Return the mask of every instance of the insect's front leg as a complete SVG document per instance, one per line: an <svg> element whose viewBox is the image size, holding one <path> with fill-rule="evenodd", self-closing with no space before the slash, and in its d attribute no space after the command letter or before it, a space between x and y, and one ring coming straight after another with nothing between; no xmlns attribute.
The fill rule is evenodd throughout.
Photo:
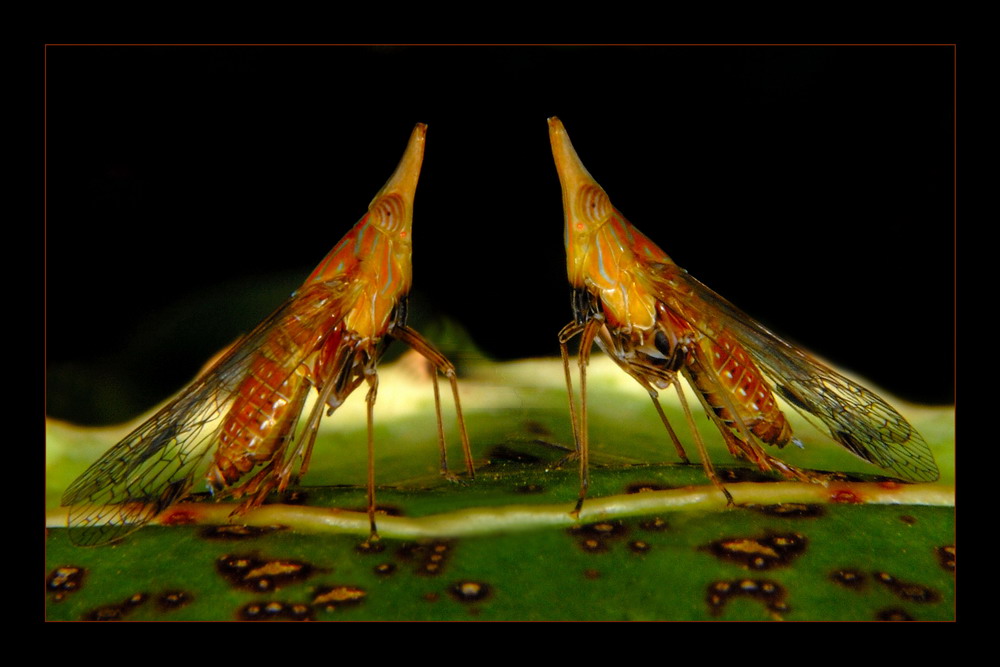
<svg viewBox="0 0 1000 667"><path fill-rule="evenodd" d="M577 454L580 466L580 488L578 500L571 514L578 517L589 486L589 451L586 394L586 370L594 342L604 324L603 317L594 317L582 323L574 322L564 327L559 336L561 352L563 358L571 413L571 419L574 424L574 435ZM573 406L571 375L569 369L567 342L578 333L581 337L578 354L578 363L580 375L580 389L581 401L578 421Z"/></svg>
<svg viewBox="0 0 1000 667"><path fill-rule="evenodd" d="M579 453L580 436L573 391L568 348L568 342L583 331L584 325L575 321L567 324L559 333L558 337L565 378L571 421L572 434L576 453Z"/></svg>
<svg viewBox="0 0 1000 667"><path fill-rule="evenodd" d="M377 398L378 384L378 376L374 358L371 358L364 368L364 377L369 386L369 390L366 395L367 415L367 445L368 467L368 512L370 523L370 542L379 540L375 518L375 487L374 464L374 440L373 436L374 420L374 406Z"/></svg>
<svg viewBox="0 0 1000 667"><path fill-rule="evenodd" d="M397 320L397 324L389 332L392 337L408 345L435 366L433 382L439 441L441 471L444 476L450 479L455 479L448 469L437 373L443 374L450 382L456 411L456 415L468 476L473 480L475 476L474 463L459 395L456 370L453 364L432 344L416 331Z"/></svg>

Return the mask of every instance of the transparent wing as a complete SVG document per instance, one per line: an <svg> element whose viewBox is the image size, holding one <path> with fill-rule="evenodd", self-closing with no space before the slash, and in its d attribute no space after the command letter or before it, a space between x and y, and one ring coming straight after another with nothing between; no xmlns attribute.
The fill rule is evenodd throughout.
<svg viewBox="0 0 1000 667"><path fill-rule="evenodd" d="M893 408L877 395L811 358L770 331L676 265L652 264L647 276L659 297L666 306L705 335L714 339L724 330L739 342L771 382L775 391L800 411L818 418L834 440L859 457L892 472L901 479L917 482L930 482L939 478L939 472L929 447L917 431Z"/></svg>
<svg viewBox="0 0 1000 667"><path fill-rule="evenodd" d="M269 356L281 355L277 365L292 372L316 350L327 334L339 325L350 299L347 284L338 281L312 285L293 297L242 340L211 368L184 390L178 397L108 451L69 486L62 499L62 505L69 506L70 538L79 545L96 545L116 540L139 528L188 492L205 457L213 449L224 417L260 349L267 343ZM295 330L309 331L308 342L304 344L286 333Z"/></svg>

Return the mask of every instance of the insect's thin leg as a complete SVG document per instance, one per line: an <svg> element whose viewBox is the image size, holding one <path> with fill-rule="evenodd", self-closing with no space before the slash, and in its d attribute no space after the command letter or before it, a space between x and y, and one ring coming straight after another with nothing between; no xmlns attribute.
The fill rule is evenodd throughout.
<svg viewBox="0 0 1000 667"><path fill-rule="evenodd" d="M328 381L321 387L317 401L309 415L303 434L303 438L292 457L289 458L288 471L290 471L292 463L297 456L301 456L301 461L297 478L305 475L308 469L314 444L327 400L332 392L336 383L332 381ZM303 405L307 395L303 394L301 402ZM310 385L306 385L306 390L310 389Z"/></svg>
<svg viewBox="0 0 1000 667"><path fill-rule="evenodd" d="M324 371L324 376L305 384L303 394L299 405L304 406L309 390L312 386L316 386L318 393L318 398L309 415L302 436L294 454L289 459L288 471L290 471L292 461L297 457L301 456L301 462L296 479L300 478L307 473L311 459L311 455L323 413L330 401L330 397L335 393L338 385L338 379L341 375L345 366L354 362L354 346L346 345L338 349L336 358ZM334 412L332 406L327 414Z"/></svg>
<svg viewBox="0 0 1000 667"><path fill-rule="evenodd" d="M583 326L574 321L566 325L559 333L558 339L560 346L560 350L564 368L564 372L567 389L567 395L571 420L571 425L574 442L575 451L579 456L580 446L579 432L575 402L573 391L568 348L568 341L583 331Z"/></svg>
<svg viewBox="0 0 1000 667"><path fill-rule="evenodd" d="M474 479L475 475L475 468L470 445L460 401L456 374L453 368L448 375L451 385L457 418L466 466L470 479Z"/></svg>
<svg viewBox="0 0 1000 667"><path fill-rule="evenodd" d="M683 446L666 416L658 399L658 393L654 390L650 390L650 396L655 408L671 439L674 445L678 455L683 463L688 464L690 463ZM679 385L679 380L674 383Z"/></svg>
<svg viewBox="0 0 1000 667"><path fill-rule="evenodd" d="M373 432L374 424L374 407L377 396L378 378L376 368L372 365L364 370L365 378L369 385L369 390L366 396L367 412L367 429L368 483L367 487L368 497L368 511L371 532L368 542L379 541L375 517L375 507L374 440Z"/></svg>
<svg viewBox="0 0 1000 667"><path fill-rule="evenodd" d="M302 382L291 401L289 413L296 416L285 422L277 436L282 442L275 451L270 463L245 485L233 492L237 494L245 492L254 495L239 507L236 513L241 514L253 507L261 505L273 489L280 493L287 488L296 456L301 454L303 446L300 442L294 453L285 460L285 452L294 438L299 417L311 386L308 382ZM309 445L310 449L312 445L311 439ZM305 471L300 470L300 475Z"/></svg>
<svg viewBox="0 0 1000 667"><path fill-rule="evenodd" d="M440 394L437 369L434 369L432 377L434 398L440 454L440 468L442 476L451 478L447 461L447 450L444 432L442 413L441 409Z"/></svg>
<svg viewBox="0 0 1000 667"><path fill-rule="evenodd" d="M578 357L580 376L580 386L581 402L579 422L579 441L580 487L578 500L571 514L578 517L589 487L589 442L587 416L586 385L586 370L594 341L604 322L594 319L587 322L582 332Z"/></svg>
<svg viewBox="0 0 1000 667"><path fill-rule="evenodd" d="M468 475L472 480L475 476L474 463L458 390L457 373L454 365L439 352L433 345L417 332L409 327L397 324L390 333L393 337L405 343L434 364L437 370L447 377L450 381L456 412L456 416ZM443 429L439 403L438 410L439 427L443 444Z"/></svg>
<svg viewBox="0 0 1000 667"><path fill-rule="evenodd" d="M731 494L718 477L707 451L707 449L694 421L680 382L674 382L687 421L690 429L695 439L698 451L703 463L703 467L710 480L724 495L729 506L735 506L734 500Z"/></svg>

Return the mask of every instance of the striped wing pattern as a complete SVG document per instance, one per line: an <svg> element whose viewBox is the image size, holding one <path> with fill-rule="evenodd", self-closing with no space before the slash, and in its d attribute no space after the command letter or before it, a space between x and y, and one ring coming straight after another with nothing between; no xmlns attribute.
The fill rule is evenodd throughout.
<svg viewBox="0 0 1000 667"><path fill-rule="evenodd" d="M679 267L673 264L650 263L646 273L651 287L669 309L709 338L715 339L724 330L743 347L770 381L774 390L807 417L816 417L833 439L857 456L911 482L930 482L939 478L939 472L929 447L917 431L893 408L877 395L811 358L770 331Z"/></svg>

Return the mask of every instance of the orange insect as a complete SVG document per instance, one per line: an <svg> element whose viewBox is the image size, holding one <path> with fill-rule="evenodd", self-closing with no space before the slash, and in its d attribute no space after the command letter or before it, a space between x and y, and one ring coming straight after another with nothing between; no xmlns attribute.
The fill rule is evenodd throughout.
<svg viewBox="0 0 1000 667"><path fill-rule="evenodd" d="M426 125L416 124L398 168L368 206L368 211L332 250L291 298L164 408L107 452L67 489L61 503L70 506L69 523L72 541L89 546L117 540L137 529L189 492L207 454L214 450L206 477L212 492L247 498L235 513L260 505L271 491L283 491L289 483L296 458L300 459L298 476L305 474L322 413L332 414L362 382L367 383L368 509L372 538L376 538L373 448L373 413L378 387L377 363L391 339L401 340L430 361L451 383L467 472L475 474L460 404L455 368L434 346L406 324L406 302L411 283L411 238L413 201L424 153ZM437 373L433 376L442 472L448 474ZM319 396L302 429L296 427L312 388Z"/></svg>
<svg viewBox="0 0 1000 667"><path fill-rule="evenodd" d="M707 414L722 435L730 452L765 471L776 470L786 477L823 483L825 476L794 467L768 454L760 445L798 444L775 398L775 392L800 411L818 418L832 438L858 457L886 469L903 480L922 483L937 480L939 473L930 449L911 425L880 397L817 362L785 342L688 274L624 218L580 161L559 118L548 119L550 140L562 188L568 273L573 292L574 320L559 333L581 480L577 513L582 505L588 486L588 447L586 389L586 369L594 342L647 391L682 461L688 462L686 453L659 404L658 391L675 385L709 479L733 502L715 472L690 413L677 374L682 373L697 394ZM578 356L581 393L579 415L575 409L567 343L578 334L581 338Z"/></svg>

